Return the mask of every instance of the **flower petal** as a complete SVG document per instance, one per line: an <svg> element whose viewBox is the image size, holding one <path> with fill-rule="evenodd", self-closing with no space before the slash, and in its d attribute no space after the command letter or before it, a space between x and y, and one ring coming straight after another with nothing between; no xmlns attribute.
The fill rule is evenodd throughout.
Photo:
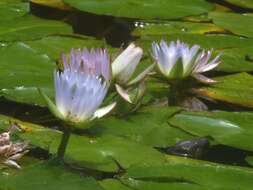
<svg viewBox="0 0 253 190"><path fill-rule="evenodd" d="M18 165L15 161L11 160L8 160L4 161L4 163L5 164L10 167L16 168L17 169L21 169L20 165Z"/></svg>
<svg viewBox="0 0 253 190"><path fill-rule="evenodd" d="M92 118L90 119L92 120L96 118L100 118L107 114L108 113L115 107L117 103L116 102L112 102L114 103L108 105L108 106L103 107L95 111L95 113L94 113Z"/></svg>
<svg viewBox="0 0 253 190"><path fill-rule="evenodd" d="M115 84L116 90L121 97L125 100L130 103L133 103L131 100L130 96L127 91L120 86L121 85Z"/></svg>
<svg viewBox="0 0 253 190"><path fill-rule="evenodd" d="M193 75L192 75L195 79L202 83L207 84L214 84L218 82L205 76L201 74L195 74Z"/></svg>
<svg viewBox="0 0 253 190"><path fill-rule="evenodd" d="M113 61L112 65L112 69L113 77L116 78L117 81L121 83L125 83L129 80L136 68L139 63L143 53L143 51L140 47L136 47L135 44L132 43Z"/></svg>
<svg viewBox="0 0 253 190"><path fill-rule="evenodd" d="M64 119L64 116L59 112L57 107L56 106L46 94L39 88L38 89L38 90L41 95L44 99L50 110L56 117L60 119Z"/></svg>

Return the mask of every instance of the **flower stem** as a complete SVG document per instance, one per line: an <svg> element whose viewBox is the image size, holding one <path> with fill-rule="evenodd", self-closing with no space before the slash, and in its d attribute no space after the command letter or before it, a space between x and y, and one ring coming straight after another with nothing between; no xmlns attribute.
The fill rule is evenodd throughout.
<svg viewBox="0 0 253 190"><path fill-rule="evenodd" d="M180 81L172 81L170 84L170 90L168 94L167 93L168 105L173 106L177 106L180 101L180 100L182 97L182 91L183 91L185 87L182 81L178 80Z"/></svg>
<svg viewBox="0 0 253 190"><path fill-rule="evenodd" d="M63 134L61 140L61 142L58 148L57 155L58 159L63 160L66 148L71 134L71 127L69 125L65 124L63 124Z"/></svg>

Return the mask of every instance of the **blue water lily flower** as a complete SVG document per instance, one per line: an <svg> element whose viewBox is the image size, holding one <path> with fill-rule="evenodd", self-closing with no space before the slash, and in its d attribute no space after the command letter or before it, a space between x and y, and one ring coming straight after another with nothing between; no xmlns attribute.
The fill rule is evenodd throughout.
<svg viewBox="0 0 253 190"><path fill-rule="evenodd" d="M107 93L111 77L111 73L109 57L105 49L95 49L89 50L85 49L81 50L80 49L76 50L71 50L70 56L63 55L62 58L63 66L63 70L57 70L54 72L55 90L55 96L56 106L49 102L49 106L55 115L61 119L72 122L77 123L81 122L85 122L101 117L113 109L115 103L103 108L99 109L98 108L102 103Z"/></svg>
<svg viewBox="0 0 253 190"><path fill-rule="evenodd" d="M210 61L212 50L205 51L205 50L200 51L200 45L193 45L192 47L178 40L176 43L172 41L169 45L163 40L161 40L160 44L153 42L152 45L152 55L155 60L160 71L166 78L171 79L182 79L187 77L191 75L203 82L211 82L212 80L207 78L199 74L201 73L212 70L220 64L220 55L216 56L213 60Z"/></svg>

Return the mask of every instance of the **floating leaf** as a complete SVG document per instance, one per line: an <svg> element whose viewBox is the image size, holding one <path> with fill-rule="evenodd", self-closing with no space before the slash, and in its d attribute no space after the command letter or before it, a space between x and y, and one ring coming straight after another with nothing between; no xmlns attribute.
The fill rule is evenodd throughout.
<svg viewBox="0 0 253 190"><path fill-rule="evenodd" d="M89 168L102 171L113 172L118 171L118 163L122 168L127 168L134 164L141 163L145 163L149 165L155 162L160 162L164 159L163 155L156 150L150 147L138 144L125 139L113 136L105 136L98 138L89 138L80 136L72 135L66 151L66 157L67 162ZM58 143L52 145L50 150L52 153L56 153L56 147L58 147Z"/></svg>
<svg viewBox="0 0 253 190"><path fill-rule="evenodd" d="M238 6L246 8L250 8L253 9L253 4L252 0L224 0L227 2L235 5Z"/></svg>
<svg viewBox="0 0 253 190"><path fill-rule="evenodd" d="M245 159L249 165L253 166L253 156L247 156L249 157L245 157L247 158Z"/></svg>
<svg viewBox="0 0 253 190"><path fill-rule="evenodd" d="M103 118L92 125L89 129L89 133L93 135L99 136L104 135L113 135L122 137L136 142L154 147L166 147L171 146L181 140L187 140L195 137L175 128L174 128L167 124L167 119L176 113L182 110L179 108L151 108L147 107L147 108L142 109L132 115L130 115L125 118L109 117Z"/></svg>
<svg viewBox="0 0 253 190"><path fill-rule="evenodd" d="M69 53L72 47L73 48L81 48L81 49L85 47L88 48L95 48L102 47L104 46L104 42L100 40L97 40L93 38L84 36L80 37L76 36L71 36L67 35L69 36L51 36L42 38L42 39L31 41L25 42L28 44L34 49L42 54L46 54L47 55L54 60L58 60L61 56L62 53Z"/></svg>
<svg viewBox="0 0 253 190"><path fill-rule="evenodd" d="M247 107L253 107L253 88L252 90L253 77L250 75L246 73L240 73L238 74L230 75L222 77L217 77L213 79L219 82L218 83L208 87L204 87L192 90L196 93L213 99L222 101Z"/></svg>
<svg viewBox="0 0 253 190"><path fill-rule="evenodd" d="M216 112L184 112L180 113L169 119L169 123L186 131L191 134L204 137L209 136L213 138L216 143L230 146L251 151L253 150L253 141L252 137L253 133L253 129L251 123L253 117L253 113L247 112L230 112L218 111Z"/></svg>
<svg viewBox="0 0 253 190"><path fill-rule="evenodd" d="M132 33L132 34L137 36L150 35L166 35L178 33L182 33L199 34L203 34L211 32L222 32L223 30L224 29L220 28L213 24L207 23L203 23L183 22L174 22L176 21L170 22L150 23L145 23L145 21L141 22L136 22L137 26ZM140 26L138 26L138 23L139 23Z"/></svg>
<svg viewBox="0 0 253 190"><path fill-rule="evenodd" d="M129 178L127 179L125 179L121 180L123 184L136 190L152 190L157 189L162 190L166 190L170 189L175 190L212 190L211 188L206 188L197 184L188 183L184 182L185 183L173 182L165 182L163 178L160 180L140 180ZM222 190L224 190L223 188Z"/></svg>
<svg viewBox="0 0 253 190"><path fill-rule="evenodd" d="M73 7L82 11L88 12L100 15L106 15L111 16L132 18L151 19L166 19L179 18L191 15L198 15L207 12L213 8L212 4L201 0L194 0L190 1L186 0L169 0L171 1L163 0L140 0L136 1L130 0L107 0L106 3L103 3L99 0L85 0L87 1L79 0L65 0L63 1Z"/></svg>
<svg viewBox="0 0 253 190"><path fill-rule="evenodd" d="M249 72L253 71L253 47L247 47L243 48L230 48L222 50L221 51L221 62L222 62L216 69L217 71L230 72Z"/></svg>
<svg viewBox="0 0 253 190"><path fill-rule="evenodd" d="M44 102L41 98L36 88L39 87L43 89L52 96L53 92L53 87L52 89L53 81L53 71L55 67L54 63L46 55L40 54L24 43L19 42L0 48L0 81L1 95L9 99L21 102L44 105Z"/></svg>
<svg viewBox="0 0 253 190"><path fill-rule="evenodd" d="M219 34L221 35L213 34L206 35L200 34L193 34L187 33L185 34L175 33L167 35L153 35L143 36L139 39L136 41L139 43L147 50L151 49L151 45L152 41L159 41L163 39L167 41L175 41L179 39L180 40L192 45L195 44L199 44L202 48L206 48L210 49L212 48L216 50L221 49L221 50L225 49L238 48L252 47L253 40L251 39L243 38L235 36L229 35Z"/></svg>
<svg viewBox="0 0 253 190"><path fill-rule="evenodd" d="M139 180L143 183L151 183L160 182L161 188L159 188L159 184L156 185L156 189L166 189L166 185L174 189L206 189L233 190L240 189L251 190L253 183L253 170L251 169L233 166L229 166L207 162L172 156L168 156L167 163L155 163L151 166L146 166L141 164L137 166L133 166L127 170L127 174L123 178L123 182L136 189L147 189L143 188L138 188L139 183L134 183L134 180ZM240 179L240 182L237 180ZM145 185L148 187L148 184Z"/></svg>
<svg viewBox="0 0 253 190"><path fill-rule="evenodd" d="M0 91L1 95L7 98L15 101L33 104L37 104L44 105L44 102L37 90L37 87L40 87L52 97L53 93L53 71L55 67L54 63L45 55L37 53L36 51L24 43L19 42L6 46L0 48Z"/></svg>
<svg viewBox="0 0 253 190"><path fill-rule="evenodd" d="M105 179L107 180L100 181L100 185L106 190L133 190L133 189L123 184L118 180L114 179Z"/></svg>
<svg viewBox="0 0 253 190"><path fill-rule="evenodd" d="M148 146L143 145L135 143L135 142L118 137L115 136L105 135L98 137L79 136L79 135L72 134L67 148L65 158L67 162L76 165L83 167L101 171L111 172L115 172L119 170L119 165L124 168L127 168L134 164L141 163L151 164L155 162L160 162L164 161L164 157L162 153ZM16 120L12 118L1 116L0 119L5 125L10 121L15 122L22 128L24 132L19 134L19 136L21 139L29 141L31 144L50 151L50 153L55 154L59 145L62 133L60 131L54 130L37 125Z"/></svg>
<svg viewBox="0 0 253 190"><path fill-rule="evenodd" d="M173 33L169 35L152 35L142 36L137 42L143 47L146 52L150 52L151 47L151 43L154 41L158 42L163 39L169 42L172 41L180 40L191 45L196 44L200 45L203 49L214 49L214 54L221 53L221 59L222 63L215 69L216 71L229 72L246 72L253 71L252 56L253 58L253 40L251 39L242 38L226 35L214 35L192 34L177 34Z"/></svg>
<svg viewBox="0 0 253 190"><path fill-rule="evenodd" d="M249 37L253 37L253 29L250 27L248 26L251 26L253 22L253 16L247 15L238 14L234 13L212 12L210 13L209 14L209 18L211 18L214 23L215 24L235 34L236 34Z"/></svg>
<svg viewBox="0 0 253 190"><path fill-rule="evenodd" d="M28 190L36 188L36 189L41 190L47 189L52 190L58 189L65 190L73 189L78 190L102 190L102 188L93 178L89 177L85 177L78 173L67 170L61 163L51 160L53 161L48 161L34 164L34 165L25 168L20 171L15 175L11 175L3 180L1 180L0 188L6 189L19 190Z"/></svg>
<svg viewBox="0 0 253 190"><path fill-rule="evenodd" d="M17 18L29 13L30 9L30 7L28 3L1 3L0 1L0 22L5 20L9 20Z"/></svg>
<svg viewBox="0 0 253 190"><path fill-rule="evenodd" d="M33 16L27 15L29 16L20 17L16 19L5 21L0 21L0 41L9 41L28 40L37 39L54 34L68 34L72 33L72 27L62 22L42 19Z"/></svg>

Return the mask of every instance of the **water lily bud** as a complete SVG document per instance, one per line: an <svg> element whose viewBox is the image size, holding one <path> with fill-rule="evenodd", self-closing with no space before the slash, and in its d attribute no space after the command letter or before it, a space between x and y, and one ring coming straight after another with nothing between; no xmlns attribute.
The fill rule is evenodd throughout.
<svg viewBox="0 0 253 190"><path fill-rule="evenodd" d="M172 41L169 45L163 39L160 44L153 42L152 47L152 54L155 61L160 71L166 78L171 79L182 79L187 77L191 75L193 76L198 75L198 78L204 79L204 77L199 77L200 73L212 70L220 64L220 55L216 56L213 60L210 61L212 51L204 51L200 52L200 45L194 45L191 47L186 44L179 41L175 42ZM206 77L206 84L210 81Z"/></svg>
<svg viewBox="0 0 253 190"><path fill-rule="evenodd" d="M125 84L127 83L134 72L136 68L139 63L143 53L143 50L139 47L132 43L113 61L112 66L112 74L117 83L121 84Z"/></svg>
<svg viewBox="0 0 253 190"><path fill-rule="evenodd" d="M52 103L50 99L42 92L44 98L48 104L51 111L59 118L66 121L73 123L80 123L85 122L101 117L113 109L114 106L108 106L101 111L98 108L102 103L108 90L110 78L111 78L109 59L109 57L106 50L102 49L96 49L91 51L84 49L83 51L79 50L72 50L69 59L65 58L68 56L63 55L63 65L64 67L62 71L58 70L54 72L55 86L55 97L56 105Z"/></svg>

